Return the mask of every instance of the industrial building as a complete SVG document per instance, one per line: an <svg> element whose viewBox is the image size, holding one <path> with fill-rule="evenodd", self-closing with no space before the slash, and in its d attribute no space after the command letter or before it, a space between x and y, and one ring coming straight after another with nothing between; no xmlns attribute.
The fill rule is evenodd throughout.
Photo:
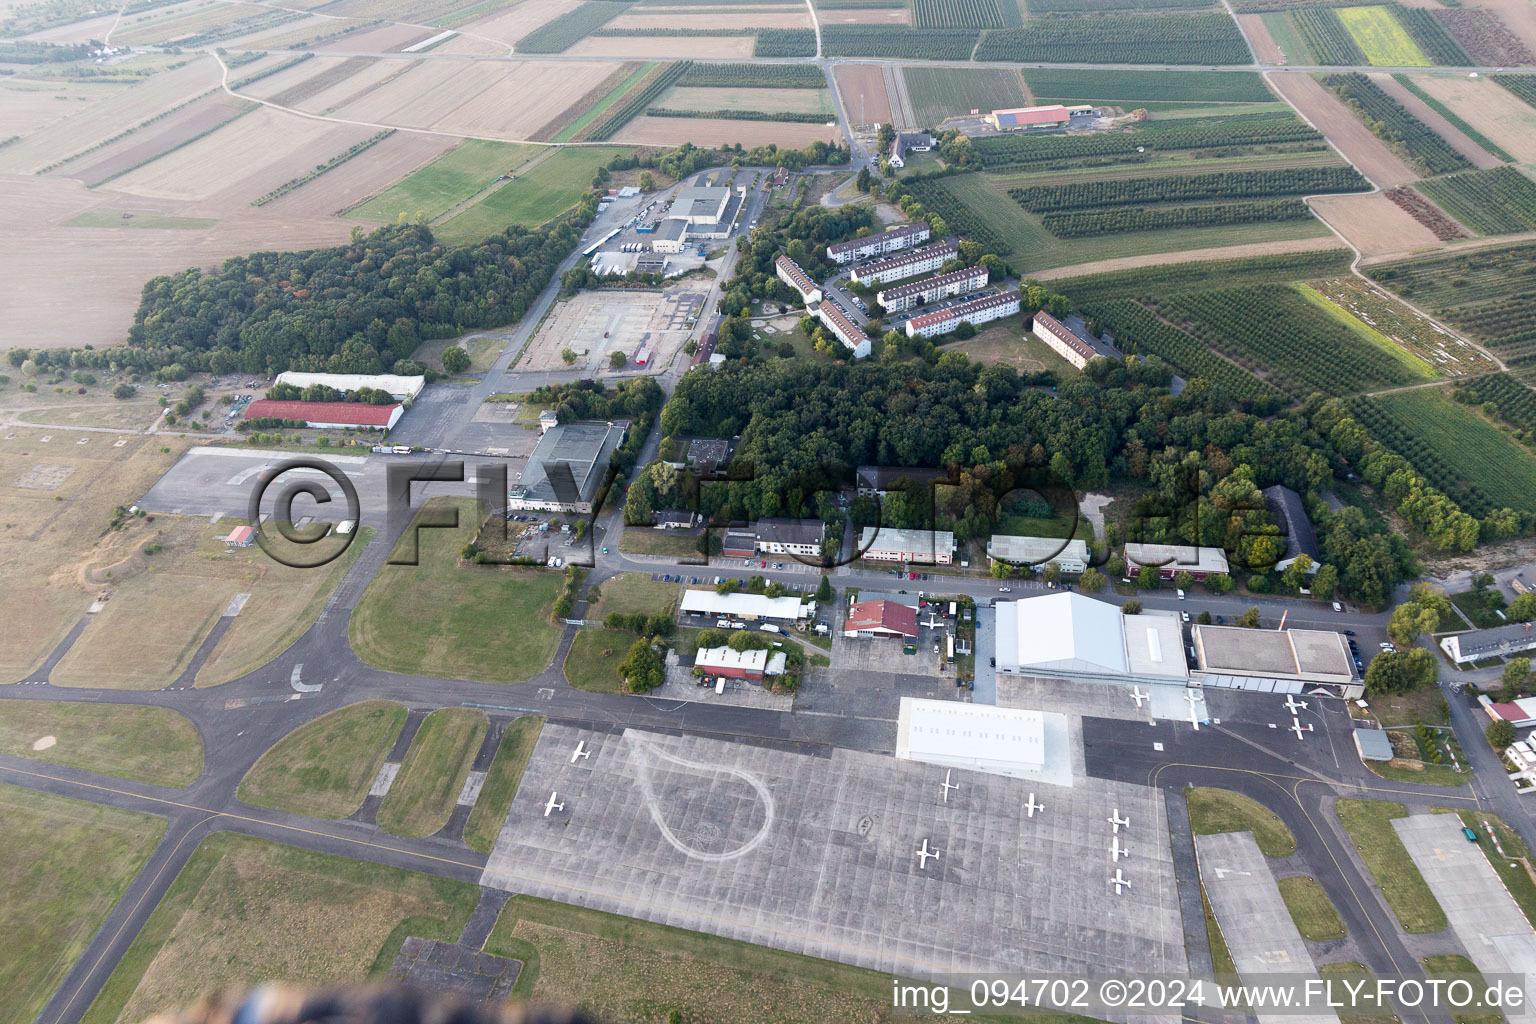
<svg viewBox="0 0 1536 1024"><path fill-rule="evenodd" d="M722 554L728 557L749 557L760 554L785 555L819 558L826 525L821 519L803 519L771 517L758 520L748 527L728 527L724 532L722 542Z"/></svg>
<svg viewBox="0 0 1536 1024"><path fill-rule="evenodd" d="M1328 684L1344 688L1355 682L1353 659L1342 634L1330 631L1293 629L1276 630L1204 625L1193 625L1191 635L1197 668L1205 684L1245 689L1267 689L1276 692L1298 692L1303 685Z"/></svg>
<svg viewBox="0 0 1536 1024"><path fill-rule="evenodd" d="M898 715L897 758L948 767L1016 777L1034 777L1046 763L1045 715L1039 711L977 704L903 697Z"/></svg>
<svg viewBox="0 0 1536 1024"><path fill-rule="evenodd" d="M871 353L871 342L861 329L851 319L835 308L831 302L823 301L818 304L815 314L817 318L850 353L854 359L866 357Z"/></svg>
<svg viewBox="0 0 1536 1024"><path fill-rule="evenodd" d="M1194 580L1200 581L1212 575L1229 573L1229 563L1223 550L1216 547L1157 544L1127 543L1124 548L1128 574L1134 575L1143 565L1157 566L1160 579L1171 580L1178 572L1188 572Z"/></svg>
<svg viewBox="0 0 1536 1024"><path fill-rule="evenodd" d="M858 546L862 558L868 560L923 564L952 564L955 544L952 531L931 531L882 527L864 527L861 532Z"/></svg>
<svg viewBox="0 0 1536 1024"><path fill-rule="evenodd" d="M776 276L799 294L806 305L821 302L822 292L820 288L793 259L786 255L780 254L776 260Z"/></svg>
<svg viewBox="0 0 1536 1024"><path fill-rule="evenodd" d="M248 404L243 415L246 421L270 419L303 423L306 427L318 429L388 430L394 428L405 408L400 404L377 405L361 402L310 402L295 400L258 399Z"/></svg>
<svg viewBox="0 0 1536 1024"><path fill-rule="evenodd" d="M1082 369L1088 361L1099 354L1088 341L1080 337L1044 310L1033 314L1031 332L1075 368Z"/></svg>
<svg viewBox="0 0 1536 1024"><path fill-rule="evenodd" d="M508 509L587 514L593 510L593 502L605 475L609 459L622 441L626 422L577 422L558 424L542 435L509 493Z"/></svg>
<svg viewBox="0 0 1536 1024"><path fill-rule="evenodd" d="M959 304L955 306L915 317L906 322L906 332L909 337L933 337L954 331L962 322L977 325L1018 313L1021 308L1020 295L1016 290L989 294Z"/></svg>
<svg viewBox="0 0 1536 1024"><path fill-rule="evenodd" d="M711 616L732 616L744 620L771 620L791 623L815 614L815 601L801 602L800 598L791 596L774 598L748 593L719 594L712 588L689 588L684 590L680 604L680 612Z"/></svg>
<svg viewBox="0 0 1536 1024"><path fill-rule="evenodd" d="M910 252L854 267L850 273L850 279L861 284L880 284L921 274L938 271L948 259L956 257L958 253L957 244L948 242L940 242Z"/></svg>
<svg viewBox="0 0 1536 1024"><path fill-rule="evenodd" d="M883 638L916 639L918 635L917 616L916 608L892 600L866 600L851 605L843 627L843 636L850 638Z"/></svg>
<svg viewBox="0 0 1536 1024"><path fill-rule="evenodd" d="M995 660L998 673L1029 675L1057 675L1101 681L1188 684L1189 673L1183 650L1180 619L1171 613L1148 612L1135 616L1124 616L1118 606L1071 592L1057 592L1018 601L1004 601L996 603Z"/></svg>
<svg viewBox="0 0 1536 1024"><path fill-rule="evenodd" d="M1089 553L1086 542L1080 539L1064 540L1057 538L1047 538L1001 535L994 535L987 544L987 556L993 563L1000 562L1013 566L1042 567L1051 562L1055 562L1064 573L1080 574L1089 567Z"/></svg>
<svg viewBox="0 0 1536 1024"><path fill-rule="evenodd" d="M691 237L718 238L728 236L743 199L743 190L725 186L695 186L680 187L668 210L668 218L679 219L687 223L687 235Z"/></svg>
<svg viewBox="0 0 1536 1024"><path fill-rule="evenodd" d="M1286 543L1284 552L1273 568L1277 571L1282 571L1292 565L1301 554L1307 554L1312 561L1314 573L1321 559L1321 554L1312 523L1305 509L1303 500L1297 492L1282 485L1274 485L1263 489L1262 493L1272 517L1281 531Z"/></svg>
<svg viewBox="0 0 1536 1024"><path fill-rule="evenodd" d="M695 654L693 663L704 675L719 678L738 678L761 682L767 675L783 675L788 657L781 651L755 650L737 651L727 646L701 648Z"/></svg>
<svg viewBox="0 0 1536 1024"><path fill-rule="evenodd" d="M1042 130L1059 130L1067 127L1072 116L1096 112L1091 106L1076 106L1069 108L1060 104L993 110L984 120L997 131Z"/></svg>
<svg viewBox="0 0 1536 1024"><path fill-rule="evenodd" d="M418 396L425 386L425 377L421 375L369 374L339 374L312 372L284 371L275 378L274 384L287 384L303 389L317 384L332 388L343 393L359 391L364 388L388 392L396 401L409 404Z"/></svg>
<svg viewBox="0 0 1536 1024"><path fill-rule="evenodd" d="M686 248L689 223L682 218L670 217L658 222L648 240L652 252L660 254L679 254Z"/></svg>
<svg viewBox="0 0 1536 1024"><path fill-rule="evenodd" d="M844 264L903 249L927 240L931 235L930 227L925 221L913 224L903 225L882 233L833 244L826 247L827 258L838 264Z"/></svg>
<svg viewBox="0 0 1536 1024"><path fill-rule="evenodd" d="M1450 659L1458 664L1465 664L1495 657L1505 657L1523 654L1536 648L1536 630L1532 623L1526 622L1453 635L1440 640L1440 645Z"/></svg>
<svg viewBox="0 0 1536 1024"><path fill-rule="evenodd" d="M922 304L976 291L988 284L989 272L985 266L978 265L877 292L877 301L887 312L900 312Z"/></svg>

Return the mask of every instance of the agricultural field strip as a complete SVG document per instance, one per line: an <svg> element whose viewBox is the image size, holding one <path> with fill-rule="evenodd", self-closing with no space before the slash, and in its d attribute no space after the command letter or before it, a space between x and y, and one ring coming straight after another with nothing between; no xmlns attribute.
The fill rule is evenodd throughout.
<svg viewBox="0 0 1536 1024"><path fill-rule="evenodd" d="M1369 267L1365 272L1376 282L1415 304L1426 307L1449 323L1480 340L1511 367L1536 366L1536 306L1529 302L1529 282L1536 273L1536 245L1530 243Z"/></svg>
<svg viewBox="0 0 1536 1024"><path fill-rule="evenodd" d="M1536 390L1520 382L1508 373L1496 373L1473 378L1457 385L1454 394L1458 401L1482 407L1486 413L1500 419L1510 427L1531 434L1536 431Z"/></svg>
<svg viewBox="0 0 1536 1024"><path fill-rule="evenodd" d="M1472 171L1419 181L1415 186L1469 228L1486 235L1511 234L1536 230L1536 183L1519 170L1507 165L1492 169Z"/></svg>

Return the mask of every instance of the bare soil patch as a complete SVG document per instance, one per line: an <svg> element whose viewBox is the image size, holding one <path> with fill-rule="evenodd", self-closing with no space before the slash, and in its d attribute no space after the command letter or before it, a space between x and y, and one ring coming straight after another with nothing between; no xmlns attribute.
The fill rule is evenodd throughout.
<svg viewBox="0 0 1536 1024"><path fill-rule="evenodd" d="M1275 72L1267 75L1270 84L1318 130L1324 134L1363 175L1383 189L1417 180L1418 175L1367 128L1342 102L1308 74L1300 72Z"/></svg>
<svg viewBox="0 0 1536 1024"><path fill-rule="evenodd" d="M583 39L566 51L566 55L577 56L650 59L721 58L751 57L754 45L754 36L716 36L590 37Z"/></svg>
<svg viewBox="0 0 1536 1024"><path fill-rule="evenodd" d="M373 64L373 58L353 58L329 65L303 81L270 96L270 101L280 106L293 107L302 101L345 80Z"/></svg>
<svg viewBox="0 0 1536 1024"><path fill-rule="evenodd" d="M1400 186L1383 193L1386 197L1434 234L1441 242L1467 237L1465 230L1425 196L1410 187Z"/></svg>
<svg viewBox="0 0 1536 1024"><path fill-rule="evenodd" d="M1485 150L1452 123L1387 73L1373 73L1368 75L1380 88L1416 117L1425 123L1460 153L1480 169L1489 169L1500 165L1502 161Z"/></svg>
<svg viewBox="0 0 1536 1024"><path fill-rule="evenodd" d="M579 5L582 0L523 0L509 9L502 10L485 18L463 26L462 30L503 42L510 46L534 30ZM444 46L453 46L452 41Z"/></svg>
<svg viewBox="0 0 1536 1024"><path fill-rule="evenodd" d="M44 82L18 81L13 77L0 81L0 138L8 138L14 135L28 135L46 126L88 109L85 104L104 100L128 87L119 83L69 82Z"/></svg>
<svg viewBox="0 0 1536 1024"><path fill-rule="evenodd" d="M352 208L428 163L456 144L458 140L449 137L407 132L398 132L367 150L366 159L354 158L305 185L286 194L263 208L288 216L321 218Z"/></svg>
<svg viewBox="0 0 1536 1024"><path fill-rule="evenodd" d="M339 116L390 125L430 127L438 120L494 82L504 68L494 63L422 60L411 62L410 70L362 93L359 98L338 110Z"/></svg>
<svg viewBox="0 0 1536 1024"><path fill-rule="evenodd" d="M1536 51L1536 5L1526 0L1482 0L1479 7L1493 13L1499 20L1520 42L1529 51ZM1532 57L1528 52L1520 63L1532 63ZM1458 12L1448 12L1453 20ZM1494 63L1506 63L1503 61L1495 61Z"/></svg>
<svg viewBox="0 0 1536 1024"><path fill-rule="evenodd" d="M716 12L686 14L678 12L625 14L609 22L604 28L674 30L699 29L811 28L808 10L804 6L794 7L733 8L729 14Z"/></svg>
<svg viewBox="0 0 1536 1024"><path fill-rule="evenodd" d="M889 123L892 117L891 104L886 91L885 78L880 67L873 65L840 65L834 69L836 84L844 106L852 119L858 123Z"/></svg>
<svg viewBox="0 0 1536 1024"><path fill-rule="evenodd" d="M819 9L817 13L818 21L823 25L850 24L899 25L910 25L910 12L906 7L883 9L839 9L835 10Z"/></svg>
<svg viewBox="0 0 1536 1024"><path fill-rule="evenodd" d="M1264 63L1284 63L1287 58L1273 39L1260 14L1238 14L1237 19L1249 41L1259 62Z"/></svg>
<svg viewBox="0 0 1536 1024"><path fill-rule="evenodd" d="M1309 202L1313 210L1364 254L1374 256L1383 254L1417 251L1438 247L1440 241L1433 232L1383 194L1374 193L1357 195L1320 197Z"/></svg>
<svg viewBox="0 0 1536 1024"><path fill-rule="evenodd" d="M716 146L733 145L738 142L749 148L771 142L783 147L801 148L816 140L834 141L840 138L839 128L827 125L721 119L674 118L641 116L628 123L616 138L617 142L650 145L673 145L688 141L700 146Z"/></svg>
<svg viewBox="0 0 1536 1024"><path fill-rule="evenodd" d="M1483 79L1473 80L1462 77L1436 76L1419 76L1416 81L1424 90L1444 104L1473 127L1501 146L1521 163L1536 163L1536 111L1501 86Z"/></svg>
<svg viewBox="0 0 1536 1024"><path fill-rule="evenodd" d="M500 66L496 77L433 124L433 128L481 135L488 134L518 140L532 138L544 126L564 113L573 94L578 93L586 83L601 81L621 69L618 63L522 62Z"/></svg>
<svg viewBox="0 0 1536 1024"><path fill-rule="evenodd" d="M326 43L328 48L366 53L398 51L437 34L435 31L402 24L387 24L352 33Z"/></svg>
<svg viewBox="0 0 1536 1024"><path fill-rule="evenodd" d="M411 62L379 59L349 77L295 103L295 109L310 113L327 114L360 99L383 83L402 76L410 71L414 66Z"/></svg>
<svg viewBox="0 0 1536 1024"><path fill-rule="evenodd" d="M827 112L831 101L826 90L734 87L678 87L671 89L655 105L671 109L714 111L725 109L770 112Z"/></svg>
<svg viewBox="0 0 1536 1024"><path fill-rule="evenodd" d="M172 115L156 125L133 134L118 144L66 165L53 173L77 179L89 187L93 187L120 173L140 165L230 120L239 113L238 108L221 96L214 95Z"/></svg>
<svg viewBox="0 0 1536 1024"><path fill-rule="evenodd" d="M1231 246L1188 250L1176 253L1161 253L1138 256L1113 258L1074 265L1033 271L1030 276L1043 280L1051 280L1082 275L1161 265L1171 262L1190 262L1239 258L1297 252L1334 250L1342 247L1334 237L1328 236L1243 244Z"/></svg>

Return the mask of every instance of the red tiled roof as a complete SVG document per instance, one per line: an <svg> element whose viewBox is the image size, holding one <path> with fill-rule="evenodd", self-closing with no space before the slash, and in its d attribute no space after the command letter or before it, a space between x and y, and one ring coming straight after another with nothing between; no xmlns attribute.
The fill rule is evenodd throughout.
<svg viewBox="0 0 1536 1024"><path fill-rule="evenodd" d="M917 637L917 612L915 608L889 601L879 600L857 603L853 605L845 622L845 630L850 631L881 628L897 631L908 637Z"/></svg>
<svg viewBox="0 0 1536 1024"><path fill-rule="evenodd" d="M245 419L269 418L299 420L310 422L353 424L360 426L387 427L396 405L374 405L358 402L310 402L295 400L278 400L262 399L250 402L245 411Z"/></svg>

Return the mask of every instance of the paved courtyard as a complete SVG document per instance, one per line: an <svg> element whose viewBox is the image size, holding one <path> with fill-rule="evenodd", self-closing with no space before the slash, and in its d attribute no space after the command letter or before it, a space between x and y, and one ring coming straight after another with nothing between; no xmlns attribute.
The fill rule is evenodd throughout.
<svg viewBox="0 0 1536 1024"><path fill-rule="evenodd" d="M956 789L944 790L946 769L836 748L822 756L741 743L629 730L616 734L547 724L482 878L482 884L886 971L935 978L973 971L1050 972L1186 971L1182 926L1160 795L1150 788L1079 777L1071 789L954 769ZM1117 811L1133 823L1118 834L1133 856L1112 866L1110 816ZM1109 881L1117 865L1133 885L1118 897ZM1022 808L1032 795L1045 808L1029 818ZM925 845L940 856L923 863L917 852Z"/></svg>

